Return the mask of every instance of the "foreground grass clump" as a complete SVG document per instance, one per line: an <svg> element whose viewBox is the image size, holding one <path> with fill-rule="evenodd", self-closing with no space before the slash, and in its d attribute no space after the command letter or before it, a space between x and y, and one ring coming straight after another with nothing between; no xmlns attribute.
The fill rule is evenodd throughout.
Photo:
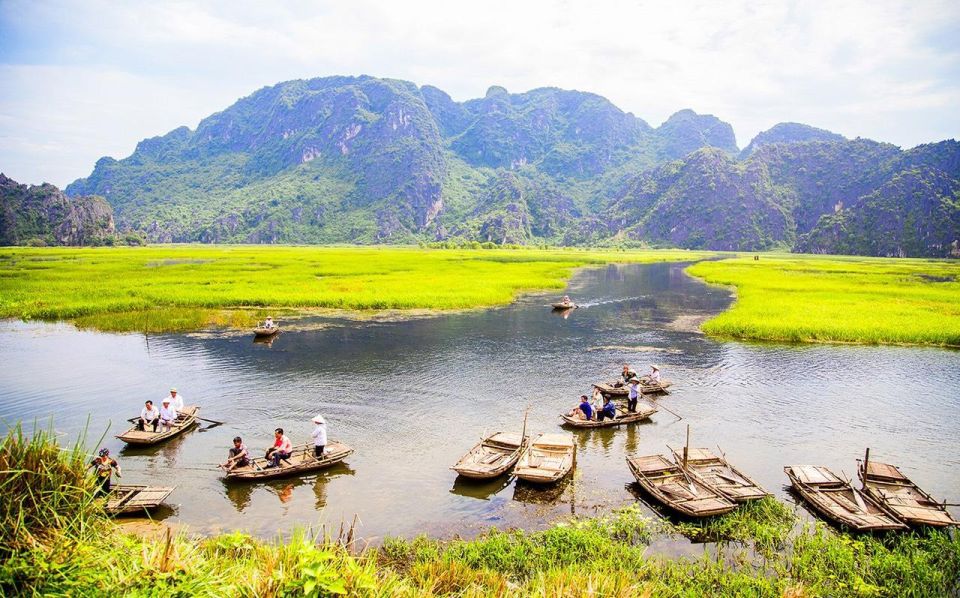
<svg viewBox="0 0 960 598"><path fill-rule="evenodd" d="M960 346L960 262L943 260L873 258L831 256L763 255L757 261L751 257L696 263L686 271L711 283L736 286L738 299L733 308L706 323L702 329L709 334L733 338L803 342L895 343Z"/></svg>
<svg viewBox="0 0 960 598"><path fill-rule="evenodd" d="M28 440L17 427L0 444L0 458L4 525L0 557L0 595L187 596L497 596L669 596L792 596L950 596L960 591L960 537L939 531L883 537L853 537L820 527L795 529L794 513L772 498L725 518L689 527L686 532L718 534L729 545L720 544L714 557L706 550L701 558L670 559L648 555L647 544L664 530L633 505L600 518L570 520L540 532L488 532L475 539L443 542L426 538L387 540L381 548L356 553L341 544L298 531L291 539L266 542L235 532L201 540L181 534L128 535L103 515L93 497L93 484L83 476L84 458L81 449L61 450L52 435L40 432ZM788 529L794 529L791 541L786 539Z"/></svg>
<svg viewBox="0 0 960 598"><path fill-rule="evenodd" d="M414 309L420 308L446 310L508 304L523 292L563 288L574 267L592 264L696 260L713 254L702 252L674 251L485 250L434 250L411 248L356 248L245 246L163 246L134 248L0 248L0 317L77 321L80 325L107 330L165 331L198 329L209 325L248 326L263 314L255 309L225 314L224 309L259 307L282 308L325 308L359 310Z"/></svg>

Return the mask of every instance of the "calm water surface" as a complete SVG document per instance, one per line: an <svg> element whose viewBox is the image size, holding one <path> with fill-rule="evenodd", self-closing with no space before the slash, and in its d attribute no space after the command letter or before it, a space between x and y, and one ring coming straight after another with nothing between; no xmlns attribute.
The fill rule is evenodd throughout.
<svg viewBox="0 0 960 598"><path fill-rule="evenodd" d="M361 536L375 540L385 535L470 534L490 525L538 528L563 515L601 513L636 500L624 458L630 453L655 453L682 446L687 423L691 424L694 446L721 447L730 459L782 499L790 501L782 468L785 464L819 464L855 476L855 461L869 445L876 459L894 462L935 496L960 499L960 352L904 347L804 346L715 342L695 332L697 319L722 311L732 302L728 292L687 277L678 263L581 270L566 291L584 306L563 319L545 307L553 297L527 296L509 307L407 321L364 323L335 319L301 321L269 345L253 343L249 337L223 333L180 335L109 334L76 330L72 326L0 321L0 423L51 421L68 442L89 424L88 435L118 453L126 482L178 486L161 517L204 533L239 528L268 537L300 525L335 525L359 515ZM577 467L573 479L547 491L523 486L506 477L493 483L462 483L448 468L486 432L520 429L525 407L530 406L528 429L533 433L560 431L558 414L571 408L592 383L615 377L624 361L644 372L653 361L676 386L661 404L683 416L683 421L662 409L650 423L615 430L577 431ZM307 440L317 412L326 415L330 435L357 449L346 463L320 474L266 483L225 484L216 467L237 434L257 453L271 443L273 427L284 426L294 443ZM223 426L193 432L155 448L130 450L113 438L149 397L159 402L171 385Z"/></svg>

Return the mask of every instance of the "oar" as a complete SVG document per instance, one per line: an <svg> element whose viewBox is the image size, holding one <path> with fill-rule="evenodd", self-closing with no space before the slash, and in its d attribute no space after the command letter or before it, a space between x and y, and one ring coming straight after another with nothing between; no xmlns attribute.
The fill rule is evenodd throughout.
<svg viewBox="0 0 960 598"><path fill-rule="evenodd" d="M207 429L210 429L224 424L224 422L209 419L196 416L196 419L212 424L207 427Z"/></svg>
<svg viewBox="0 0 960 598"><path fill-rule="evenodd" d="M655 404L651 401L647 401L647 404L658 409L663 409L670 413L674 415L678 418L678 421L684 419L679 414L672 410L659 403Z"/></svg>

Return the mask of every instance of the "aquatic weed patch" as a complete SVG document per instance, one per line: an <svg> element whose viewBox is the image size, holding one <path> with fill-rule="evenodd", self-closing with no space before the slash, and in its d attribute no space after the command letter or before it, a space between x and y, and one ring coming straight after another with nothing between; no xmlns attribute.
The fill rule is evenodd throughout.
<svg viewBox="0 0 960 598"><path fill-rule="evenodd" d="M839 342L960 346L960 262L943 260L790 255L763 255L759 260L740 258L696 263L686 270L710 283L737 287L737 301L731 309L704 324L702 329L709 334L733 338L798 342Z"/></svg>

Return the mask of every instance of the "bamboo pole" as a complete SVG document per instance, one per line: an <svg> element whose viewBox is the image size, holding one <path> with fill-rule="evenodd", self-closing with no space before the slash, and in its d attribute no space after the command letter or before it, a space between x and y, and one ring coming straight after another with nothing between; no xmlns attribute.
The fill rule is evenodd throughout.
<svg viewBox="0 0 960 598"><path fill-rule="evenodd" d="M687 424L686 435L686 443L684 447L683 456L683 467L685 468L687 467L689 447L690 443L690 426L691 425Z"/></svg>
<svg viewBox="0 0 960 598"><path fill-rule="evenodd" d="M870 447L866 447L865 455L862 467L862 489L866 489L867 476L870 452Z"/></svg>

